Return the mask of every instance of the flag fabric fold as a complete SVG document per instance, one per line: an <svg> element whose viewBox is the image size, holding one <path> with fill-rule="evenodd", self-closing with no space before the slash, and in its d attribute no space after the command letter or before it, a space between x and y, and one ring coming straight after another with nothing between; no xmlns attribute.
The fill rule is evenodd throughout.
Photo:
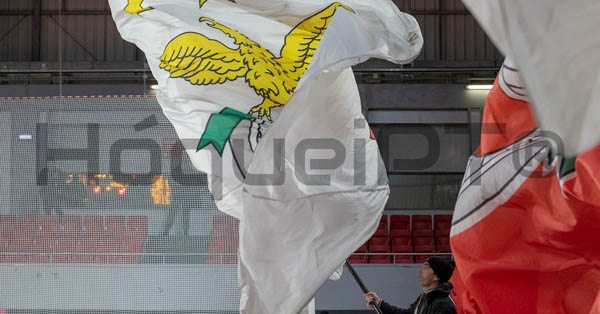
<svg viewBox="0 0 600 314"><path fill-rule="evenodd" d="M539 129L533 112L526 101L528 97L518 71L507 59L488 97L484 109L480 149L470 158L454 212L451 235L451 245L458 269L453 281L457 287L454 297L461 313L598 313L600 286L600 248L595 241L600 221L600 182L597 177L600 170L600 144L571 159L558 153L560 144L552 133Z"/></svg>
<svg viewBox="0 0 600 314"><path fill-rule="evenodd" d="M595 35L600 27L600 2L593 0L576 0L572 1L550 0L463 0L463 2L501 52L512 59L522 75L530 96L532 105L541 128L556 133L564 142L565 156L573 156L594 147L600 141L600 132L597 126L600 122L600 43L600 36Z"/></svg>
<svg viewBox="0 0 600 314"><path fill-rule="evenodd" d="M220 210L240 219L239 284L241 291L240 312L245 313L297 313L307 304L319 287L353 251L365 242L375 230L389 193L385 169L382 164L377 145L362 114L358 89L350 66L374 57L401 63L411 62L420 52L423 42L419 26L413 17L399 11L391 1L359 1L287 0L271 1L183 0L174 2L165 0L109 0L113 17L123 38L137 45L146 55L149 66L159 85L157 98L165 114L175 128L195 167L208 174L212 193Z"/></svg>

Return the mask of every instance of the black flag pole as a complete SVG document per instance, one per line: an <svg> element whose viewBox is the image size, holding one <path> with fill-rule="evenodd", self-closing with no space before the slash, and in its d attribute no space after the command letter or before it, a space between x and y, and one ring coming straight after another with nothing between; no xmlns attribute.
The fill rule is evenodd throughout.
<svg viewBox="0 0 600 314"><path fill-rule="evenodd" d="M369 292L369 291L364 284L358 275L355 270L347 260L345 264L348 269L360 287L361 289L365 294ZM371 304L370 304L373 308L378 314L383 314L379 306L376 302L371 302Z"/></svg>

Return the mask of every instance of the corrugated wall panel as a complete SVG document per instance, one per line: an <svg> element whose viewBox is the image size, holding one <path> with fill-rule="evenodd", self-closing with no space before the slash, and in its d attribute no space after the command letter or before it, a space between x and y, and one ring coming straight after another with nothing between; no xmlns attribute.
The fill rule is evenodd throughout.
<svg viewBox="0 0 600 314"><path fill-rule="evenodd" d="M4 27L2 32L0 32L2 49L0 51L0 59L4 61L14 62L19 61L27 61L31 59L31 48L32 26L32 16L6 16L2 18L3 21L2 26Z"/></svg>
<svg viewBox="0 0 600 314"><path fill-rule="evenodd" d="M464 42L465 46L465 60L476 60L475 57L475 22L472 16L465 16L464 20L465 26L465 38Z"/></svg>
<svg viewBox="0 0 600 314"><path fill-rule="evenodd" d="M58 26L61 20L60 16L42 16L42 47L41 61L54 61L58 60L58 47L61 42L63 61L136 61L136 49L134 45L127 43L121 38L116 29L114 22L110 16L100 15L62 15L62 24L66 33L61 30Z"/></svg>
<svg viewBox="0 0 600 314"><path fill-rule="evenodd" d="M414 15L421 27L422 32L424 39L424 44L423 49L418 59L419 60L439 60L439 17L430 15Z"/></svg>
<svg viewBox="0 0 600 314"><path fill-rule="evenodd" d="M106 16L106 34L107 38L106 61L136 61L136 47L132 44L123 40L120 36L114 22L110 16Z"/></svg>
<svg viewBox="0 0 600 314"><path fill-rule="evenodd" d="M95 35L96 50L95 48L96 55L99 59L105 61L106 59L106 30L107 18L104 16L94 16L94 24L96 28Z"/></svg>
<svg viewBox="0 0 600 314"><path fill-rule="evenodd" d="M30 16L3 16L0 20L0 61L28 61L31 57L31 42L32 20ZM31 0L25 0L23 1L3 1L0 5L0 10L31 10Z"/></svg>
<svg viewBox="0 0 600 314"><path fill-rule="evenodd" d="M54 61L58 60L59 48L64 49L63 45L59 45L59 43L62 43L64 39L62 37L64 36L61 32L58 24L59 18L53 15L46 15L41 17L44 22L42 28L42 42L48 44L49 56L51 57L48 59L43 59L41 60ZM44 44L43 47L47 47Z"/></svg>
<svg viewBox="0 0 600 314"><path fill-rule="evenodd" d="M15 22L11 19L13 18L8 16L1 19L0 20L0 30L2 30L0 33L0 46L0 60L3 61L8 61L8 42L6 38L2 38L6 35L5 34Z"/></svg>
<svg viewBox="0 0 600 314"><path fill-rule="evenodd" d="M411 9L411 0L393 0L393 1L400 10L404 12L409 12Z"/></svg>
<svg viewBox="0 0 600 314"><path fill-rule="evenodd" d="M7 6L6 7L7 9L20 10L31 10L32 6L33 0L27 0L9 1L5 1L7 0L1 2L8 2Z"/></svg>
<svg viewBox="0 0 600 314"><path fill-rule="evenodd" d="M425 42L421 53L417 60L439 60L439 16L435 15L424 15L420 14L418 15L414 15L420 25ZM435 11L439 9L438 5L440 1L436 0L425 0L423 1L411 1L408 8L404 9L409 13L415 11L425 12L426 11Z"/></svg>
<svg viewBox="0 0 600 314"><path fill-rule="evenodd" d="M62 0L42 0L42 10L55 10L59 8L59 3L62 3Z"/></svg>
<svg viewBox="0 0 600 314"><path fill-rule="evenodd" d="M42 16L41 19L42 26L41 29L41 47L40 59L43 61L47 61L58 60L58 27L56 23L48 16Z"/></svg>
<svg viewBox="0 0 600 314"><path fill-rule="evenodd" d="M69 10L108 10L108 1L88 0L65 0L65 8Z"/></svg>
<svg viewBox="0 0 600 314"><path fill-rule="evenodd" d="M394 0L395 4L403 11L414 15L421 27L425 41L423 50L417 60L422 61L490 61L501 60L502 56L497 54L496 50L472 17L466 13L466 9L460 0Z"/></svg>
<svg viewBox="0 0 600 314"><path fill-rule="evenodd" d="M469 15L448 15L443 23L444 34L445 38L444 43L445 51L442 57L447 60L454 61L501 61L504 57L499 53L473 17ZM442 10L467 12L467 10L460 0L444 0Z"/></svg>

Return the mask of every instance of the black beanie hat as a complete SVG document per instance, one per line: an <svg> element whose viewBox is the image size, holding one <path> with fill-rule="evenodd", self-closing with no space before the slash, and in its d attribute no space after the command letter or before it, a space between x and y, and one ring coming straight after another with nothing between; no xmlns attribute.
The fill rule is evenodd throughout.
<svg viewBox="0 0 600 314"><path fill-rule="evenodd" d="M432 269L434 273L439 279L439 283L445 283L450 279L455 268L455 262L451 260L433 256L428 259L427 262Z"/></svg>

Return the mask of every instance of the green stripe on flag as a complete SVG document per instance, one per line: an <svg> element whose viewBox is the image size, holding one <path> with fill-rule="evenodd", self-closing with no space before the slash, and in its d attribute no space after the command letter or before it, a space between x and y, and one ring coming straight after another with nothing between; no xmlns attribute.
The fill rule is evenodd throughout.
<svg viewBox="0 0 600 314"><path fill-rule="evenodd" d="M250 115L230 108L226 108L218 113L212 114L208 121L204 132L197 146L197 151L207 146L212 144L220 155L224 152L225 145L233 131L242 120L250 120L254 118Z"/></svg>
<svg viewBox="0 0 600 314"><path fill-rule="evenodd" d="M564 158L564 159L561 165L559 173L559 178L563 178L566 175L574 171L575 171L575 164L576 160L577 156L569 158Z"/></svg>

